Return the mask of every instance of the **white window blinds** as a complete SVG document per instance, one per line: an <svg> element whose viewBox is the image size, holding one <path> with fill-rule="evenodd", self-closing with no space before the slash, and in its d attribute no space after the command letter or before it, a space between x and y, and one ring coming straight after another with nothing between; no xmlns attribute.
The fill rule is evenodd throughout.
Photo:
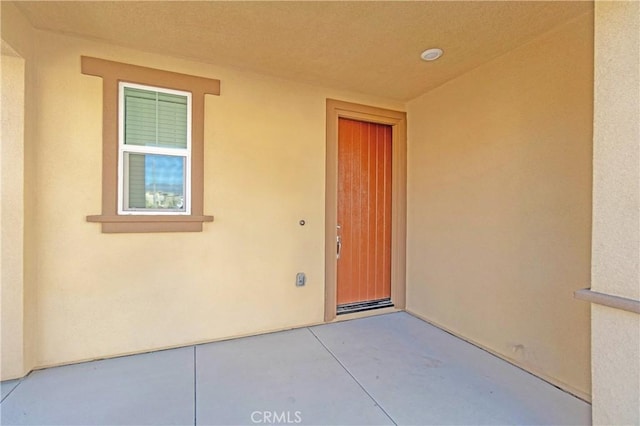
<svg viewBox="0 0 640 426"><path fill-rule="evenodd" d="M154 146L187 149L187 97L183 96L140 89L125 87L124 91L125 103L125 144L130 145Z"/></svg>

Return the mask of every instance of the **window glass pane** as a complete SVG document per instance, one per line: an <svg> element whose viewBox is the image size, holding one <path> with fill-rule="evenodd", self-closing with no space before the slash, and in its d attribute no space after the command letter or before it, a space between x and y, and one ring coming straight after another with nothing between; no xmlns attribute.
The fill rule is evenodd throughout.
<svg viewBox="0 0 640 426"><path fill-rule="evenodd" d="M187 149L187 96L171 94L140 89L124 87L124 144L129 145L154 146Z"/></svg>
<svg viewBox="0 0 640 426"><path fill-rule="evenodd" d="M125 197L125 209L145 209L185 211L185 157L130 153L125 153L125 183L129 197Z"/></svg>

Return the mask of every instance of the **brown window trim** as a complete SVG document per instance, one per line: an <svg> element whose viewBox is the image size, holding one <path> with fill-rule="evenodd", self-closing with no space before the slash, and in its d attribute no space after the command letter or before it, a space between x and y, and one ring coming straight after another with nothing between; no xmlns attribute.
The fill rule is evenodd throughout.
<svg viewBox="0 0 640 426"><path fill-rule="evenodd" d="M102 223L102 233L173 232L202 232L202 223L213 221L213 216L203 215L204 158L204 94L220 95L220 80L194 76L89 57L81 56L81 73L103 78L102 185L102 215L87 215L87 221ZM118 215L117 203L118 115L118 82L127 82L183 91L192 92L191 178L191 215Z"/></svg>

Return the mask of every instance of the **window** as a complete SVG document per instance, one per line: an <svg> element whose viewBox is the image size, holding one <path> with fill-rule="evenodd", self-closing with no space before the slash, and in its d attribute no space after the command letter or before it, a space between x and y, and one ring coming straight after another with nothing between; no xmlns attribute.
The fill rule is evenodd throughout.
<svg viewBox="0 0 640 426"><path fill-rule="evenodd" d="M203 198L204 186L204 96L220 94L220 80L182 74L83 56L81 62L83 74L101 77L103 82L102 171L102 214L87 216L87 221L101 223L103 233L152 232L200 232L204 222L211 222L214 217L204 214Z"/></svg>
<svg viewBox="0 0 640 426"><path fill-rule="evenodd" d="M119 214L190 214L190 194L191 156L191 93L126 83L119 83L119 148L118 167Z"/></svg>

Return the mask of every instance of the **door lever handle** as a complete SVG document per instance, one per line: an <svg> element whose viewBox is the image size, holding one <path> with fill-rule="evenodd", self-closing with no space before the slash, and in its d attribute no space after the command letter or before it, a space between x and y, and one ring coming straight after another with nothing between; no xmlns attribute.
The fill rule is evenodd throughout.
<svg viewBox="0 0 640 426"><path fill-rule="evenodd" d="M338 232L336 239L337 237L337 259L340 259L342 244L341 235L339 234L342 226L338 225L336 226L337 230L337 234Z"/></svg>

